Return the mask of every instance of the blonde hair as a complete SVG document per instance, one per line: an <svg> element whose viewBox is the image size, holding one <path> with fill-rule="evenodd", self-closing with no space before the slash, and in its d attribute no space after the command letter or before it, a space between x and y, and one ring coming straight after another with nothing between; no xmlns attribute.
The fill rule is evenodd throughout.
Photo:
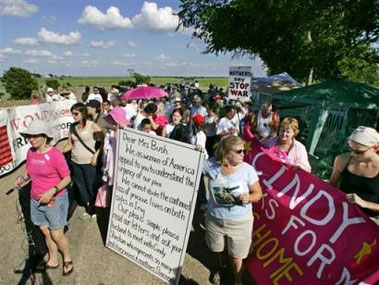
<svg viewBox="0 0 379 285"><path fill-rule="evenodd" d="M283 129L290 128L294 131L295 135L293 136L296 136L299 132L299 126L298 122L295 118L287 117L288 118L284 118L280 124L280 128L285 128Z"/></svg>
<svg viewBox="0 0 379 285"><path fill-rule="evenodd" d="M243 144L244 146L245 142L242 138L232 135L230 135L221 140L220 142L216 144L214 148L215 148L214 154L216 159L219 163L223 165L228 164L227 156L230 152L234 146Z"/></svg>

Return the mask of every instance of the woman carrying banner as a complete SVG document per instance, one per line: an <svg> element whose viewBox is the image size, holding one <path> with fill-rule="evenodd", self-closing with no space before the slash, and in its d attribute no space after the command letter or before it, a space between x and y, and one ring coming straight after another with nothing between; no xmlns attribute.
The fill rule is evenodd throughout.
<svg viewBox="0 0 379 285"><path fill-rule="evenodd" d="M30 209L31 219L34 224L39 227L44 236L49 255L48 260L44 265L44 269L54 269L59 267L58 250L63 254L63 277L71 274L73 270L73 264L71 259L69 242L67 238L64 234L64 228L67 224L67 218L69 203L66 187L71 182L70 175L70 171L63 155L59 150L49 145L53 137L53 130L45 123L39 120L35 120L30 123L27 130L20 134L27 138L32 147L28 150L26 162L26 171L31 180L31 200ZM26 179L19 176L15 184L22 185Z"/></svg>
<svg viewBox="0 0 379 285"><path fill-rule="evenodd" d="M278 136L272 138L268 138L263 141L263 147L268 148L271 153L282 162L295 166L295 169L299 167L308 172L311 172L311 168L310 164L308 160L308 155L305 146L294 138L299 132L299 126L298 121L294 118L286 117L280 124L280 128Z"/></svg>
<svg viewBox="0 0 379 285"><path fill-rule="evenodd" d="M252 207L251 203L259 201L263 195L255 169L250 165L243 162L244 154L244 142L239 136L228 136L215 146L215 156L204 162L203 174L209 177L209 183L208 188L211 192L210 199L207 205L207 211L205 220L206 234L206 243L211 251L217 253L220 268L212 273L211 280L213 284L220 284L221 275L225 269L226 259L229 255L236 285L240 284L243 270L243 259L248 256L251 243L252 228L253 224ZM227 254L224 253L225 241L225 237L227 240Z"/></svg>
<svg viewBox="0 0 379 285"><path fill-rule="evenodd" d="M73 180L79 189L80 197L86 208L86 212L78 218L82 219L88 219L92 215L92 219L96 217L93 212L93 205L95 197L95 192L94 192L96 177L96 168L98 157L103 145L104 137L101 127L95 123L87 119L87 107L82 103L76 103L71 108L71 112L74 118L74 123L71 127L69 132L68 141L62 152L66 152L71 151L71 163L73 175ZM95 150L95 145L98 140L100 146Z"/></svg>
<svg viewBox="0 0 379 285"><path fill-rule="evenodd" d="M348 142L351 152L341 154L337 156L335 160L332 174L329 183L334 186L339 188L347 194L347 198L350 202L358 204L363 210L367 214L372 217L376 218L376 222L379 223L379 134L375 129L367 127L361 126L354 130L348 139Z"/></svg>

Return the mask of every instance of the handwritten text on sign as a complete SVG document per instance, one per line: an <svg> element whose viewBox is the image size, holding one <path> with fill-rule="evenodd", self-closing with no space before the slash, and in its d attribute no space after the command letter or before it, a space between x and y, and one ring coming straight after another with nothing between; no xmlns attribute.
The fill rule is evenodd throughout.
<svg viewBox="0 0 379 285"><path fill-rule="evenodd" d="M244 66L242 67L229 67L229 89L228 98L230 99L244 101L250 100L250 96L251 80L251 67Z"/></svg>
<svg viewBox="0 0 379 285"><path fill-rule="evenodd" d="M371 282L376 279L379 268L378 258L379 254L379 227L366 216L358 207L347 202L344 193L306 172L302 170L293 171L290 166L286 166L277 161L272 160L258 145L252 141L246 147L251 150L244 159L249 162L261 173L260 182L264 189L263 199L254 208L255 219L253 237L253 245L254 251L247 261L247 267L259 284L357 284L361 281Z"/></svg>
<svg viewBox="0 0 379 285"><path fill-rule="evenodd" d="M181 143L159 137L154 137L138 131L129 129L118 131L118 149L116 161L116 181L114 186L110 219L107 240L107 246L127 258L138 264L162 279L173 283L178 281L180 274L180 269L183 263L191 226L191 222L196 200L196 191L198 187L202 166L203 157L202 153L195 151L191 145Z"/></svg>

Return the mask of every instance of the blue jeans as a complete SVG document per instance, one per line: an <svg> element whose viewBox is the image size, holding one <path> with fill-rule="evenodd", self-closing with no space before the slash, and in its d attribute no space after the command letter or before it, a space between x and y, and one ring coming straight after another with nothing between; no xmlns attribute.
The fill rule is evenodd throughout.
<svg viewBox="0 0 379 285"><path fill-rule="evenodd" d="M94 189L96 177L96 167L94 167L90 164L77 164L72 162L72 178L75 184L77 185L82 202L86 205L93 202L95 197L94 196Z"/></svg>

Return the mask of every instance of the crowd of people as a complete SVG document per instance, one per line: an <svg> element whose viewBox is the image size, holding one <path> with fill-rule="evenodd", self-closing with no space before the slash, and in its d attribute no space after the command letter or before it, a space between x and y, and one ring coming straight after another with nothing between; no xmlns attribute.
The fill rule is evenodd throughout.
<svg viewBox="0 0 379 285"><path fill-rule="evenodd" d="M201 210L205 212L206 243L211 251L217 254L219 264L210 277L213 284L220 284L226 264L231 263L235 284L240 284L243 270L243 260L249 254L253 225L252 204L261 199L262 191L255 168L244 161L244 137L257 140L274 159L310 173L311 169L306 148L296 137L300 130L298 120L290 117L280 118L270 102L265 102L255 111L250 103L228 100L222 90L211 87L205 95L197 87L184 91L173 85L167 91L168 96L149 100L123 100L119 86L112 86L111 92L101 92L100 86L94 86L91 93L87 87L79 103L75 103L70 109L74 120L66 145L60 150L49 146L50 130L41 122L31 124L23 134L32 146L27 155L27 174L32 182L32 221L44 233L50 257L44 266L49 267L58 266L58 248L63 256L63 275L68 275L74 270L69 251L69 244L63 233L66 220L68 206L65 187L72 181L77 185L86 212L78 218L96 220L95 203L98 177L110 192L112 188L118 128L133 128L154 136L160 136L194 145L196 149L205 153L202 181L199 188L198 203ZM377 219L379 214L379 134L375 129L361 126L356 129L347 140L351 151L336 157L330 184L345 192L349 201L362 207L367 214ZM45 102L69 99L73 94L66 88L58 96L48 87ZM65 152L71 152L70 169L63 157ZM17 184L21 184L28 178L22 177L17 180ZM40 173L34 169L42 166L46 171ZM208 177L208 188L204 182L204 177Z"/></svg>

